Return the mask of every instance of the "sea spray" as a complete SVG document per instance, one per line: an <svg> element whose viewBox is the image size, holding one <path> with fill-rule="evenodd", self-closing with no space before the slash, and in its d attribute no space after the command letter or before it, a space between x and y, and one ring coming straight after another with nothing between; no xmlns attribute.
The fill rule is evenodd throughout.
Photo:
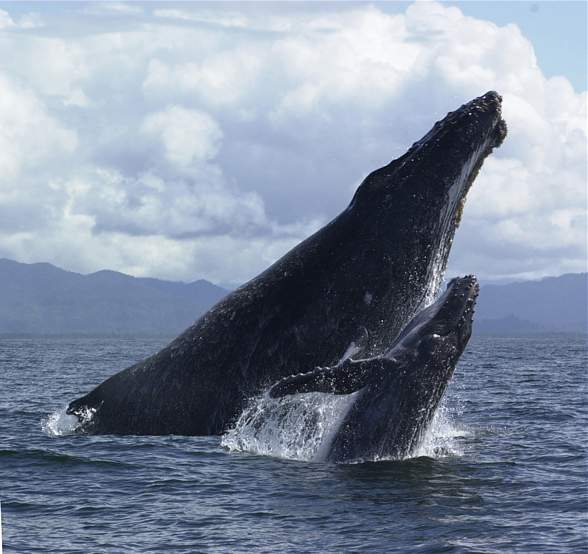
<svg viewBox="0 0 588 554"><path fill-rule="evenodd" d="M79 431L80 428L91 421L95 413L95 409L86 409L79 419L77 416L66 413L66 406L53 412L43 419L41 423L42 429L49 437L59 437L73 434Z"/></svg>
<svg viewBox="0 0 588 554"><path fill-rule="evenodd" d="M450 456L463 456L463 450L458 439L471 435L468 430L457 425L453 419L453 414L444 403L437 410L430 423L421 437L416 446L412 449L407 458L416 458L421 457L440 458Z"/></svg>
<svg viewBox="0 0 588 554"><path fill-rule="evenodd" d="M234 425L221 439L221 445L230 450L304 461L321 461L325 459L334 436L346 414L355 400L356 393L348 395L336 395L320 393L305 393L274 399L264 395L252 398ZM455 426L446 407L442 406L438 410L416 446L403 459L422 457L436 458L462 455L458 439L470 433ZM384 457L366 461L392 460Z"/></svg>
<svg viewBox="0 0 588 554"><path fill-rule="evenodd" d="M252 399L232 428L222 437L221 445L233 451L245 451L257 454L307 461L319 461L324 458L325 451L328 447L341 421L354 401L355 394L345 395L336 395L320 393L305 393L274 399L265 394Z"/></svg>

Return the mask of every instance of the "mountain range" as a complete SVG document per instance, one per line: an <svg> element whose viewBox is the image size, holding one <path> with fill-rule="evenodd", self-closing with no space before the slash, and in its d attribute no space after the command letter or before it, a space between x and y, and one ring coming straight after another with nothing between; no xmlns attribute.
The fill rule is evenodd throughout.
<svg viewBox="0 0 588 554"><path fill-rule="evenodd" d="M122 334L176 334L183 330L228 292L224 289L204 280L187 283L173 282L147 278L137 278L117 272L105 270L86 275L63 270L47 263L24 264L0 258L0 334L81 334L85 335Z"/></svg>
<svg viewBox="0 0 588 554"><path fill-rule="evenodd" d="M0 258L0 335L177 335L229 292L225 289L203 279L188 283L134 277L114 271L105 270L85 275L61 269L47 263L26 264ZM476 311L475 333L480 334L509 335L528 335L548 333L587 333L588 274L581 273L501 285L482 285Z"/></svg>
<svg viewBox="0 0 588 554"><path fill-rule="evenodd" d="M588 333L588 273L578 273L545 278L535 281L528 281L499 285L482 285L476 308L477 321L476 326L477 332L487 334L529 334L558 332L571 333Z"/></svg>

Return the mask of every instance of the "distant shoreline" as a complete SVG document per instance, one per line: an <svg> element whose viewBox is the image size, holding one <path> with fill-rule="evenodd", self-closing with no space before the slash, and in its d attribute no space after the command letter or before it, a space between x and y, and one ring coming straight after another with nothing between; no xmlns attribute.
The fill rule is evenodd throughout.
<svg viewBox="0 0 588 554"><path fill-rule="evenodd" d="M0 337L164 338L177 336L230 292L203 279L186 283L135 277L107 270L85 275L64 270L47 263L26 264L0 258ZM588 273L579 273L502 285L481 283L474 324L474 336L525 336L584 335L588 333Z"/></svg>
<svg viewBox="0 0 588 554"><path fill-rule="evenodd" d="M64 333L60 334L38 333L0 333L0 340L7 339L124 339L150 339L173 340L178 334L164 333L125 333L121 334L111 333ZM583 333L575 331L551 331L511 333L502 332L498 333L476 332L474 328L471 340L488 337L495 338L536 338L555 337L559 336L564 337L569 337L588 338L588 332Z"/></svg>

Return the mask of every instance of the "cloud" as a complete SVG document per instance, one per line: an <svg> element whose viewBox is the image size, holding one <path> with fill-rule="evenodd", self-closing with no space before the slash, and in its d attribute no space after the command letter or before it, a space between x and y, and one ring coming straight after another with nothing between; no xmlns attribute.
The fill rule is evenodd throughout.
<svg viewBox="0 0 588 554"><path fill-rule="evenodd" d="M18 21L15 21L7 11L0 9L0 29L10 29L14 30L23 29L33 29L41 27L44 25L43 21L38 13L31 13L23 14Z"/></svg>
<svg viewBox="0 0 588 554"><path fill-rule="evenodd" d="M586 269L586 92L578 94L564 77L546 78L540 70L531 44L515 25L501 26L464 16L459 9L432 2L417 2L401 13L387 13L384 6L285 5L280 9L244 4L230 9L187 4L180 9L148 9L148 5L110 4L89 21L82 6L61 16L85 26L79 33L63 32L63 22L49 10L39 9L45 29L13 32L26 21L0 10L0 26L9 30L0 39L0 160L0 255L27 261L47 260L83 272L108 267L139 275L240 282L254 275L345 207L364 175L401 154L449 110L492 88L504 96L504 114L509 126L508 140L489 158L470 194L450 262L450 272L475 272L486 278L530 277Z"/></svg>
<svg viewBox="0 0 588 554"><path fill-rule="evenodd" d="M203 10L201 9L189 11L177 9L156 9L152 12L155 17L174 20L187 21L212 24L227 27L244 28L249 25L248 19L241 13L229 11L225 8L221 10Z"/></svg>
<svg viewBox="0 0 588 554"><path fill-rule="evenodd" d="M212 235L253 235L263 233L270 224L265 213L262 200L254 193L243 193L227 188L217 168L205 167L174 178L163 178L155 173L146 173L133 178L127 178L113 170L95 170L60 183L59 187L69 195L71 213L91 217L96 233L117 232L135 236L156 234L176 239Z"/></svg>
<svg viewBox="0 0 588 554"><path fill-rule="evenodd" d="M215 157L219 149L222 138L222 131L214 119L204 112L193 110L189 110L175 105L168 107L162 111L148 115L145 119L141 130L146 134L157 136L164 146L166 158L172 163L182 168L187 167L194 163L207 161Z"/></svg>
<svg viewBox="0 0 588 554"><path fill-rule="evenodd" d="M199 62L173 63L167 64L156 58L149 61L147 76L142 84L147 95L163 98L169 97L170 89L174 91L173 96L178 97L198 97L206 104L218 107L222 106L237 107L248 95L251 101L251 94L256 88L262 67L260 62L263 58L263 52L256 48L245 47L213 54Z"/></svg>
<svg viewBox="0 0 588 554"><path fill-rule="evenodd" d="M0 29L4 29L17 26L16 25L9 13L3 10L0 10Z"/></svg>
<svg viewBox="0 0 588 554"><path fill-rule="evenodd" d="M100 2L92 5L85 10L89 13L98 15L102 14L111 15L128 16L141 15L144 11L142 7L136 3L128 3L112 1Z"/></svg>
<svg viewBox="0 0 588 554"><path fill-rule="evenodd" d="M6 34L0 35L0 52L11 53L0 58L0 70L15 80L24 84L42 98L49 104L56 100L70 106L86 106L88 102L80 84L88 75L89 69L85 60L86 53L76 42L59 38L40 36L32 36L28 34Z"/></svg>
<svg viewBox="0 0 588 554"><path fill-rule="evenodd" d="M0 181L6 189L16 187L21 179L31 177L45 170L50 170L57 158L73 153L77 145L77 136L75 132L62 125L57 118L52 116L40 98L30 89L18 84L5 75L0 73Z"/></svg>

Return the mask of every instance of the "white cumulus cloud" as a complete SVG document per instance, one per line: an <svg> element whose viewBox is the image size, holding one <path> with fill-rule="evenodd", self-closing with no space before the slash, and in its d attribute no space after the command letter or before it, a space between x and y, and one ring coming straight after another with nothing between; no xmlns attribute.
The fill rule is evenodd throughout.
<svg viewBox="0 0 588 554"><path fill-rule="evenodd" d="M162 111L150 114L145 119L141 130L147 134L157 136L161 141L165 150L165 156L170 162L182 167L186 167L192 164L209 160L215 157L219 149L222 138L222 132L218 124L207 114L200 111L190 110L177 106L171 106Z"/></svg>
<svg viewBox="0 0 588 554"><path fill-rule="evenodd" d="M72 154L77 145L77 136L75 131L69 129L50 113L43 101L29 88L0 73L0 181L5 189L15 190L21 179L34 178L37 172L46 171L53 167L57 157Z"/></svg>
<svg viewBox="0 0 588 554"><path fill-rule="evenodd" d="M37 15L15 17L8 6L0 15L0 119L0 255L25 261L49 261L74 270L91 271L105 266L135 274L187 279L203 278L238 283L254 275L345 207L363 176L401 154L448 111L492 88L501 93L510 136L486 163L470 193L450 261L451 272L475 272L486 278L532 277L586 269L586 92L576 92L565 77L545 77L530 43L515 25L502 26L465 16L459 9L434 2L416 2L400 13L389 13L384 5L234 5L230 7L193 4L170 7L116 3L95 7L90 19L87 6L73 4L68 13L57 16L39 4ZM78 32L64 32L64 16Z"/></svg>

